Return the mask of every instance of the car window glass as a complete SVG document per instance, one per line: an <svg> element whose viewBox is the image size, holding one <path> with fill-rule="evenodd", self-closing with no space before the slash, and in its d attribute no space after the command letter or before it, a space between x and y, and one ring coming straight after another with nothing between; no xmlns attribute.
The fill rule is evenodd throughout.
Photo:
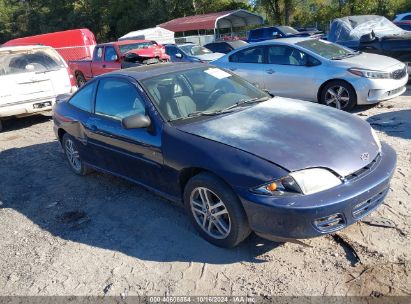
<svg viewBox="0 0 411 304"><path fill-rule="evenodd" d="M176 47L172 47L168 46L166 48L166 54L170 56L174 56L178 53L178 49Z"/></svg>
<svg viewBox="0 0 411 304"><path fill-rule="evenodd" d="M95 50L94 54L93 61L100 61L102 60L103 52L103 47L96 47Z"/></svg>
<svg viewBox="0 0 411 304"><path fill-rule="evenodd" d="M252 47L247 49L239 51L230 56L229 59L230 62L247 63L263 63L264 61L264 48L262 47Z"/></svg>
<svg viewBox="0 0 411 304"><path fill-rule="evenodd" d="M144 103L139 93L133 85L125 81L113 79L102 79L97 89L95 112L100 115L111 117L117 119L121 119L136 114L145 114L145 110Z"/></svg>
<svg viewBox="0 0 411 304"><path fill-rule="evenodd" d="M289 65L293 65L302 66L306 65L308 59L308 55L302 52L297 49L287 46L281 45L273 45L268 47L268 63L272 64Z"/></svg>
<svg viewBox="0 0 411 304"><path fill-rule="evenodd" d="M82 88L70 99L69 103L74 106L80 109L85 111L90 112L92 111L93 93L95 86L95 82L94 82L87 85Z"/></svg>
<svg viewBox="0 0 411 304"><path fill-rule="evenodd" d="M411 15L408 15L404 16L402 20L407 21L411 20Z"/></svg>
<svg viewBox="0 0 411 304"><path fill-rule="evenodd" d="M255 29L257 30L252 30L251 33L250 38L256 39L257 38L261 38L263 36L264 30L265 29Z"/></svg>
<svg viewBox="0 0 411 304"><path fill-rule="evenodd" d="M109 46L105 48L105 54L104 59L106 62L115 61L118 59L116 51L114 47Z"/></svg>

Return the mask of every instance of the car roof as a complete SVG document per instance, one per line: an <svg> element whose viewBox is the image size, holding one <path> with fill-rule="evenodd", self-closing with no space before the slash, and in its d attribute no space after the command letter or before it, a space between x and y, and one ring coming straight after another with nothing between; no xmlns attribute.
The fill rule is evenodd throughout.
<svg viewBox="0 0 411 304"><path fill-rule="evenodd" d="M117 41L105 43L99 44L100 46L103 45L119 45L117 46L126 45L132 43L136 43L151 42L151 40L120 40L122 41Z"/></svg>
<svg viewBox="0 0 411 304"><path fill-rule="evenodd" d="M180 72L192 69L203 67L211 67L210 65L201 63L180 62L182 63L163 63L148 65L141 66L120 70L100 76L98 77L103 78L109 76L113 76L117 75L128 76L133 78L139 81L142 80L158 76L169 73L176 72Z"/></svg>
<svg viewBox="0 0 411 304"><path fill-rule="evenodd" d="M5 52L22 51L30 50L43 49L53 49L52 47L41 45L23 45L21 46L12 46L0 47L0 52Z"/></svg>
<svg viewBox="0 0 411 304"><path fill-rule="evenodd" d="M303 41L312 40L317 40L316 38L306 37L291 37L289 38L281 38L269 40L262 41L260 42L254 43L251 45L258 45L275 44L279 43L280 44L296 44Z"/></svg>

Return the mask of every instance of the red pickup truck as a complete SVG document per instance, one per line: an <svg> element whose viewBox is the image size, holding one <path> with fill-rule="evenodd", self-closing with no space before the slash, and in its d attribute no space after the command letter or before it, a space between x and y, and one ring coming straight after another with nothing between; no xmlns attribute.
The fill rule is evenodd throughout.
<svg viewBox="0 0 411 304"><path fill-rule="evenodd" d="M114 42L96 45L93 54L92 60L69 61L68 64L76 78L77 84L80 87L93 77L130 66L130 61L133 64L148 63L165 61L169 61L170 57L165 52L164 46L160 45L153 41L143 40L124 40L122 41Z"/></svg>

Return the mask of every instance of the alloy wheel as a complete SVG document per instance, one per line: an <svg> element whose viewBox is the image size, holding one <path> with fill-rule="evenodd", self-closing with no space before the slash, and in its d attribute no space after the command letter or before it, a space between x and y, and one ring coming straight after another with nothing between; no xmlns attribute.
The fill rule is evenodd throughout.
<svg viewBox="0 0 411 304"><path fill-rule="evenodd" d="M332 106L338 109L344 109L349 103L350 99L350 95L348 91L345 87L337 85L337 86L330 87L326 92L325 97L325 104L329 106Z"/></svg>
<svg viewBox="0 0 411 304"><path fill-rule="evenodd" d="M207 188L203 187L198 187L193 190L190 197L190 204L191 210L197 223L202 229L206 233L210 236L216 239L225 239L230 234L231 228L231 220L226 206L222 200L213 192Z"/></svg>
<svg viewBox="0 0 411 304"><path fill-rule="evenodd" d="M70 164L75 171L80 172L81 170L81 160L78 152L72 139L67 139L65 142L65 146L66 154Z"/></svg>

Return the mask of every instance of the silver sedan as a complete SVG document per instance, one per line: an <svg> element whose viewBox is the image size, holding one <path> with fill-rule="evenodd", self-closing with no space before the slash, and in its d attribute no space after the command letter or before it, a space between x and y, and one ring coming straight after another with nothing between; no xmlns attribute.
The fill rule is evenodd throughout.
<svg viewBox="0 0 411 304"><path fill-rule="evenodd" d="M407 67L398 60L389 57L367 53L357 52L339 45L322 40L310 38L286 38L256 43L236 50L210 63L216 66L228 69L275 95L318 102L347 111L357 105L372 104L399 96L405 92L408 79Z"/></svg>

